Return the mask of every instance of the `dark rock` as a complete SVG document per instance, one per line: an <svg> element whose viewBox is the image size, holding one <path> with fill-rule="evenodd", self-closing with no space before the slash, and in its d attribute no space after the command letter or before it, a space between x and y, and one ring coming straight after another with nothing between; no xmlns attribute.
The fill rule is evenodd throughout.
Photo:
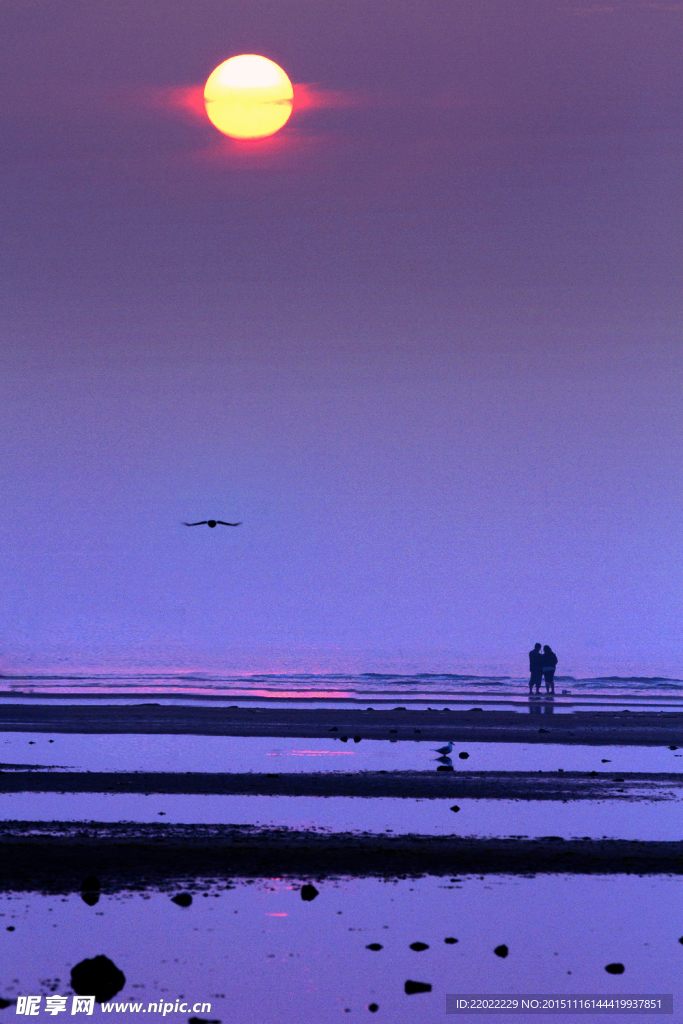
<svg viewBox="0 0 683 1024"><path fill-rule="evenodd" d="M449 809L454 812L458 812L460 811L460 807L458 805L454 805Z"/></svg>
<svg viewBox="0 0 683 1024"><path fill-rule="evenodd" d="M191 894L186 892L182 892L171 898L171 901L177 905L184 908L188 907L192 904L193 900Z"/></svg>
<svg viewBox="0 0 683 1024"><path fill-rule="evenodd" d="M101 884L99 880L96 876L91 875L84 878L80 886L81 892L100 892L101 888Z"/></svg>
<svg viewBox="0 0 683 1024"><path fill-rule="evenodd" d="M419 941L412 943L409 948L415 951L422 951L428 949L429 945Z"/></svg>
<svg viewBox="0 0 683 1024"><path fill-rule="evenodd" d="M86 891L81 893L81 897L84 903L91 907L95 905L99 902L100 897L99 892L90 891Z"/></svg>
<svg viewBox="0 0 683 1024"><path fill-rule="evenodd" d="M382 949L384 947L380 944L375 942L370 944L365 947L368 949L374 951L378 951Z"/></svg>
<svg viewBox="0 0 683 1024"><path fill-rule="evenodd" d="M679 746L675 745L670 745L669 748L671 750L677 750Z"/></svg>
<svg viewBox="0 0 683 1024"><path fill-rule="evenodd" d="M623 974L625 969L623 964L619 963L612 963L605 966L605 971L612 974Z"/></svg>
<svg viewBox="0 0 683 1024"><path fill-rule="evenodd" d="M344 743L348 742L348 736L341 736L340 739L340 741Z"/></svg>
<svg viewBox="0 0 683 1024"><path fill-rule="evenodd" d="M454 944L458 942L458 939L453 937L446 937L443 941L447 944Z"/></svg>
<svg viewBox="0 0 683 1024"><path fill-rule="evenodd" d="M319 892L314 885L310 884L304 884L301 889L301 896L302 900L307 901L311 901L315 899L319 894Z"/></svg>
<svg viewBox="0 0 683 1024"><path fill-rule="evenodd" d="M451 765L439 765L438 769L437 767L437 772L453 772L454 770L453 766Z"/></svg>
<svg viewBox="0 0 683 1024"><path fill-rule="evenodd" d="M464 751L460 752L458 756L460 760L461 759L464 760L469 758L469 753Z"/></svg>
<svg viewBox="0 0 683 1024"><path fill-rule="evenodd" d="M354 739L354 743L358 743L361 741L361 737L359 736L354 736L353 739ZM376 1004L371 1004L374 1005Z"/></svg>
<svg viewBox="0 0 683 1024"><path fill-rule="evenodd" d="M507 958L509 951L507 945L501 944L494 949L494 954L502 958Z"/></svg>
<svg viewBox="0 0 683 1024"><path fill-rule="evenodd" d="M678 940L680 944L683 944L683 936Z"/></svg>
<svg viewBox="0 0 683 1024"><path fill-rule="evenodd" d="M339 732L338 727L332 727L327 731L334 732Z"/></svg>
<svg viewBox="0 0 683 1024"><path fill-rule="evenodd" d="M372 1003L368 1005L368 1010L373 1013L377 1012L379 1008L378 1004L374 1003Z"/></svg>
<svg viewBox="0 0 683 1024"><path fill-rule="evenodd" d="M404 987L405 994L412 994L428 992L432 991L432 985L427 983L419 982L411 980L406 980Z"/></svg>
<svg viewBox="0 0 683 1024"><path fill-rule="evenodd" d="M106 1002L119 992L124 987L126 979L124 975L109 958L103 955L99 955L91 959L84 959L72 968L70 978L71 987L77 995L94 995L97 1003Z"/></svg>
<svg viewBox="0 0 683 1024"><path fill-rule="evenodd" d="M12 1005L12 1001L1 998L0 999L0 1009L4 1009L11 1005Z"/></svg>
<svg viewBox="0 0 683 1024"><path fill-rule="evenodd" d="M13 932L15 931L15 927L13 926L9 926L5 929L9 932Z"/></svg>
<svg viewBox="0 0 683 1024"><path fill-rule="evenodd" d="M611 759L603 759L605 758L601 759L601 763L611 763Z"/></svg>

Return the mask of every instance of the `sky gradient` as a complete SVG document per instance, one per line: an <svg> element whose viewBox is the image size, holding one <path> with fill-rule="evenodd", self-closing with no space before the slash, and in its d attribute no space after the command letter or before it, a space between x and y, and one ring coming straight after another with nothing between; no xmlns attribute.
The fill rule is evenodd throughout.
<svg viewBox="0 0 683 1024"><path fill-rule="evenodd" d="M0 358L3 413L0 670L210 669L216 671L458 671L525 673L527 650L538 640L559 651L559 674L681 675L681 228L683 4L478 2L262 3L0 0L0 176ZM205 78L220 61L247 51L279 62L295 84L295 111L282 132L268 140L240 144L220 136L196 106ZM245 521L238 530L186 529L181 521L211 517Z"/></svg>

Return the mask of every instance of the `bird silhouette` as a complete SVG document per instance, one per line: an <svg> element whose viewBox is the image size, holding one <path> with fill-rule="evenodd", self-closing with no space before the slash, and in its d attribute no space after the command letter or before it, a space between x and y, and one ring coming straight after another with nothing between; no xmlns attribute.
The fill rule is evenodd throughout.
<svg viewBox="0 0 683 1024"><path fill-rule="evenodd" d="M243 524L241 521L237 523L231 523L223 521L211 519L192 523L183 522L183 525L190 526L203 525L207 525L211 528L215 528L217 524L235 527Z"/></svg>
<svg viewBox="0 0 683 1024"><path fill-rule="evenodd" d="M453 741L449 741L447 746L444 746L440 748L435 748L434 751L442 755L442 756L446 756L452 752L453 746Z"/></svg>

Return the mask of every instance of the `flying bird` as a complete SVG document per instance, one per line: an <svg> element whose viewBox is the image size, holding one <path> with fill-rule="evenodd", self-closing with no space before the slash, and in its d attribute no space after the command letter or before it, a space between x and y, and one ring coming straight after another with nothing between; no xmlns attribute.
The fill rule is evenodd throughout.
<svg viewBox="0 0 683 1024"><path fill-rule="evenodd" d="M195 523L191 523L183 522L183 525L190 526L203 525L207 525L211 528L215 528L217 524L235 527L243 524L241 521L237 523L231 523L223 521L210 519L212 520L208 520L200 521Z"/></svg>

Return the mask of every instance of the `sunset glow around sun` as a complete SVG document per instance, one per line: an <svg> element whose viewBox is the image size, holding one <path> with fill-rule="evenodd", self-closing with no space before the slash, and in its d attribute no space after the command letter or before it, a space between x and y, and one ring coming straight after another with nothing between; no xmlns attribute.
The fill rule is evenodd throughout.
<svg viewBox="0 0 683 1024"><path fill-rule="evenodd" d="M293 87L286 73L274 62L262 56L249 54L230 58L218 66L210 75L205 85L204 98L207 115L214 126L224 134L237 139L260 138L270 136L282 128L292 113Z"/></svg>

